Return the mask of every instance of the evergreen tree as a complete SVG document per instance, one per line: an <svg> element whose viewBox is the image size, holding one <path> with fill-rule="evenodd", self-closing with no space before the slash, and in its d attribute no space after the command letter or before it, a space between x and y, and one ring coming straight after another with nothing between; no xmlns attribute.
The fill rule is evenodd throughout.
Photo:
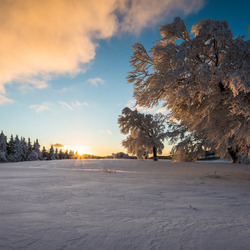
<svg viewBox="0 0 250 250"><path fill-rule="evenodd" d="M55 160L55 154L53 145L52 144L49 152L49 160Z"/></svg>
<svg viewBox="0 0 250 250"><path fill-rule="evenodd" d="M56 148L55 153L55 159L58 160L59 160L58 148Z"/></svg>
<svg viewBox="0 0 250 250"><path fill-rule="evenodd" d="M28 145L24 137L22 137L21 140L22 155L22 160L26 161L28 157L30 152L29 151Z"/></svg>
<svg viewBox="0 0 250 250"><path fill-rule="evenodd" d="M12 154L14 145L14 139L12 133L9 141L7 144L7 154L8 156Z"/></svg>
<svg viewBox="0 0 250 250"><path fill-rule="evenodd" d="M23 154L22 149L21 142L17 134L14 141L13 140L13 145L11 149L11 152L8 157L9 159L9 161L14 162L22 161L23 159Z"/></svg>
<svg viewBox="0 0 250 250"><path fill-rule="evenodd" d="M80 157L78 153L78 151L76 151L74 155L74 158L77 159Z"/></svg>
<svg viewBox="0 0 250 250"><path fill-rule="evenodd" d="M32 150L27 159L27 161L35 161L39 160L38 155L34 150Z"/></svg>
<svg viewBox="0 0 250 250"><path fill-rule="evenodd" d="M45 146L43 146L42 153L42 159L44 160L48 160L48 152L46 150Z"/></svg>
<svg viewBox="0 0 250 250"><path fill-rule="evenodd" d="M36 139L36 141L34 143L33 149L37 154L38 155L38 159L42 159L42 155L40 149L40 145L38 141L38 139Z"/></svg>
<svg viewBox="0 0 250 250"><path fill-rule="evenodd" d="M7 160L7 139L3 132L3 130L0 135L0 162L6 162Z"/></svg>
<svg viewBox="0 0 250 250"><path fill-rule="evenodd" d="M63 149L60 149L59 153L59 157L60 161L62 159L64 159L64 154L62 150Z"/></svg>
<svg viewBox="0 0 250 250"><path fill-rule="evenodd" d="M74 159L74 152L75 151L71 150L69 152L69 159Z"/></svg>
<svg viewBox="0 0 250 250"><path fill-rule="evenodd" d="M30 138L28 138L28 145L29 155L31 153L33 149Z"/></svg>
<svg viewBox="0 0 250 250"><path fill-rule="evenodd" d="M66 150L64 155L64 159L69 159L69 154L68 150Z"/></svg>

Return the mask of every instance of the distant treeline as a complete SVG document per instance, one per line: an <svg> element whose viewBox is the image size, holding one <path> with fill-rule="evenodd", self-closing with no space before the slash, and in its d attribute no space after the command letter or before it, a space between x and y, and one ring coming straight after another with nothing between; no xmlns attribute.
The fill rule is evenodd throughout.
<svg viewBox="0 0 250 250"><path fill-rule="evenodd" d="M44 146L40 151L40 145L37 138L33 144L29 137L27 141L24 137L19 138L18 134L14 139L13 134L8 141L6 136L1 131L0 138L0 162L13 162L26 161L49 160L72 159L79 158L78 154L71 150L62 151L62 149L59 150L54 148L52 144L48 152Z"/></svg>

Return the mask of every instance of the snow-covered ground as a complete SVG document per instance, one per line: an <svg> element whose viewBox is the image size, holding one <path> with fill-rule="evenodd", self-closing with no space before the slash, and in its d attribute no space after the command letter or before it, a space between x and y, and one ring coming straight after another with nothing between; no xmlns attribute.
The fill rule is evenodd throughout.
<svg viewBox="0 0 250 250"><path fill-rule="evenodd" d="M0 164L0 249L34 249L38 250L53 249L99 249L117 250L124 249L231 249L250 249L250 167L245 165L235 165L227 163L200 162L194 163L174 163L162 160L157 162L150 161L124 160L63 160L59 161L29 162Z"/></svg>

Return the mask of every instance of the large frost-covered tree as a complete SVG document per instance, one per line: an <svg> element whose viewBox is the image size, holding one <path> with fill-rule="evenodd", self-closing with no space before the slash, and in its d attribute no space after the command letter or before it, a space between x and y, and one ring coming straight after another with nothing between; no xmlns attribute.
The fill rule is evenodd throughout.
<svg viewBox="0 0 250 250"><path fill-rule="evenodd" d="M123 146L127 148L129 153L135 154L138 158L142 158L146 156L150 153L153 153L153 158L156 162L157 158L157 153L161 154L164 147L163 142L166 136L165 127L165 117L160 114L153 115L149 114L143 114L134 109L134 111L127 107L122 110L122 115L120 115L118 119L118 123L123 134L128 134L127 138L122 142Z"/></svg>
<svg viewBox="0 0 250 250"><path fill-rule="evenodd" d="M237 161L239 155L250 155L250 41L245 41L243 37L233 38L232 32L229 28L227 21L218 21L207 19L193 25L191 33L195 34L192 38L187 30L185 22L179 18L175 18L174 22L160 27L161 40L157 41L148 53L142 44L136 43L133 47L134 53L130 62L133 69L127 77L128 82L134 84L134 96L138 105L149 107L156 105L161 101L170 111L169 117L180 122L191 131L202 134L203 138L210 141L215 146L216 150L222 157L228 154L232 157L233 163Z"/></svg>

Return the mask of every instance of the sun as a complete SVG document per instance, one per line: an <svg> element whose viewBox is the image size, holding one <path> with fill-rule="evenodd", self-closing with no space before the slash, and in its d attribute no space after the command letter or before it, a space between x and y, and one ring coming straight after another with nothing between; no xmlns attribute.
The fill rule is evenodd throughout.
<svg viewBox="0 0 250 250"><path fill-rule="evenodd" d="M89 154L90 154L90 150L88 146L80 145L67 145L63 147L67 150L71 150L74 151L75 154L77 151L78 155Z"/></svg>

